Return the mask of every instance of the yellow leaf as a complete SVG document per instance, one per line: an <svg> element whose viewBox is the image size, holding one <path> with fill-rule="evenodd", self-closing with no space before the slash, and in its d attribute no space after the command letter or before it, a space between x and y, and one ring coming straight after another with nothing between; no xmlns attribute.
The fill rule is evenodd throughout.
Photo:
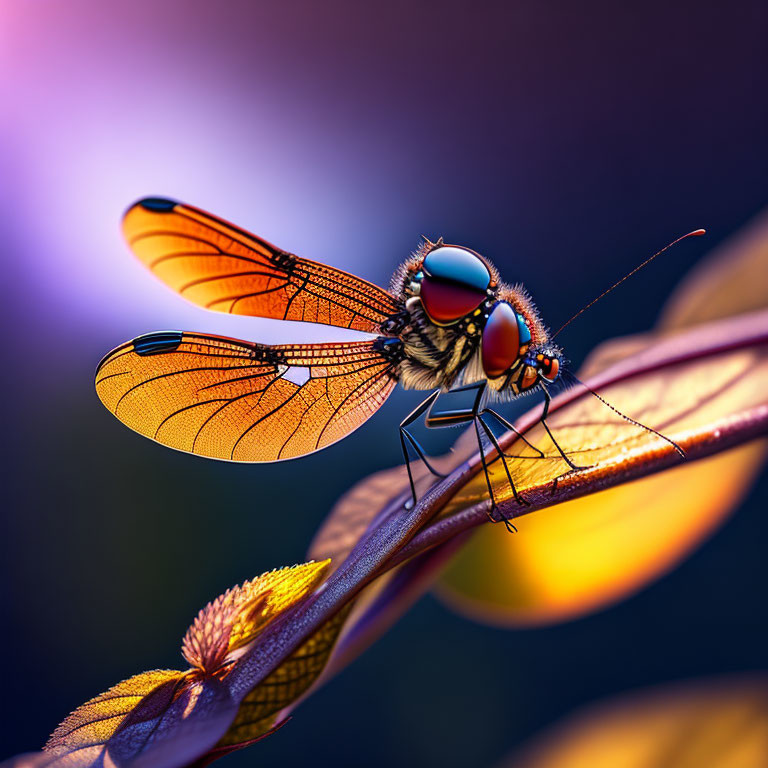
<svg viewBox="0 0 768 768"><path fill-rule="evenodd" d="M281 710L296 702L316 680L325 666L351 607L351 603L335 615L301 645L279 666L242 699L234 721L214 751L224 753L257 740L274 728ZM331 560L327 559L316 563L312 562L289 569L271 572L243 586L249 596L244 598L245 616L252 616L238 623L232 632L232 650L241 647L252 640L271 618L285 610L311 592L328 572ZM259 601L258 615L254 617L249 607L259 595L267 597L263 610Z"/></svg>
<svg viewBox="0 0 768 768"><path fill-rule="evenodd" d="M476 620L505 626L529 626L557 622L588 613L632 594L673 567L693 549L740 503L752 477L763 463L763 450L750 444L724 454L692 463L634 482L628 495L624 486L560 504L516 521L519 535L501 535L496 526L482 526L449 564L436 588L437 594L454 609ZM710 483L714 472L719 483Z"/></svg>
<svg viewBox="0 0 768 768"><path fill-rule="evenodd" d="M748 678L687 683L636 693L586 708L546 731L520 754L504 764L508 768L672 768L755 768L768 765L768 678L763 674Z"/></svg>
<svg viewBox="0 0 768 768"><path fill-rule="evenodd" d="M313 590L327 573L331 561L326 559L271 571L226 592L201 610L184 638L182 652L186 660L193 666L204 672L213 673L220 669L229 653L251 642L272 619L289 608Z"/></svg>
<svg viewBox="0 0 768 768"><path fill-rule="evenodd" d="M82 705L66 718L51 735L44 749L52 758L67 759L60 764L68 766L91 765L102 759L105 765L109 765L107 743L126 719L142 703L147 704L151 698L157 707L167 706L186 673L175 670L155 670L137 675L121 682ZM53 760L46 764L55 765Z"/></svg>
<svg viewBox="0 0 768 768"><path fill-rule="evenodd" d="M329 559L271 571L224 593L200 612L184 639L182 652L193 668L187 671L163 670L142 673L122 682L78 708L55 730L44 749L45 757L34 757L43 765L57 768L120 765L138 758L145 764L153 764L147 753L154 748L155 754L183 765L208 753L235 720L237 730L227 737L226 745L237 745L236 733L267 733L273 725L274 715L301 695L317 677L328 658L347 611L342 612L308 640L268 678L245 699L240 710L226 688L226 677L243 650L268 623L309 595L319 584L329 569ZM263 719L263 726L253 726L251 715Z"/></svg>

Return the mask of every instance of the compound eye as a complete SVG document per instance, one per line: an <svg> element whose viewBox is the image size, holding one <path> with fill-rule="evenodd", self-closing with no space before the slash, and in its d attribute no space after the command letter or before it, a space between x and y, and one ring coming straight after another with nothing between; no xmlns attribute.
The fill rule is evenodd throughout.
<svg viewBox="0 0 768 768"><path fill-rule="evenodd" d="M425 310L430 319L439 324L448 324L458 321L478 307L486 297L491 281L489 269L478 255L466 249L454 246L441 246L428 253L421 266L424 276L421 282L420 297Z"/></svg>
<svg viewBox="0 0 768 768"><path fill-rule="evenodd" d="M519 314L517 316L518 326L520 337L520 346L530 344L532 339L530 330L523 316Z"/></svg>
<svg viewBox="0 0 768 768"><path fill-rule="evenodd" d="M560 369L560 364L558 359L554 358L545 358L541 368L541 376L546 381L552 383L557 379Z"/></svg>
<svg viewBox="0 0 768 768"><path fill-rule="evenodd" d="M481 355L484 372L490 378L498 377L507 371L515 363L519 356L520 342L517 315L510 305L504 302L498 302L491 312L483 331L481 345Z"/></svg>

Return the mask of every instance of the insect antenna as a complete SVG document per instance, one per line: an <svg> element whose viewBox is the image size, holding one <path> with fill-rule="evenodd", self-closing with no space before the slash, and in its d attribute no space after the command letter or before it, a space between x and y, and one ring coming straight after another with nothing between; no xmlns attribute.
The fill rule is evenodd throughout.
<svg viewBox="0 0 768 768"><path fill-rule="evenodd" d="M676 239L647 259L587 304L562 325L555 333L551 335L550 339L554 339L559 334L573 321L602 298L604 297L660 255L676 244L689 237L694 236L703 236L707 231L703 229L698 229L682 236Z"/></svg>
<svg viewBox="0 0 768 768"><path fill-rule="evenodd" d="M685 451L674 441L660 432L631 418L619 410L573 374L572 372L568 371L568 377L585 389L607 407L619 416L628 422L646 431L659 437L669 443L682 458L686 457Z"/></svg>

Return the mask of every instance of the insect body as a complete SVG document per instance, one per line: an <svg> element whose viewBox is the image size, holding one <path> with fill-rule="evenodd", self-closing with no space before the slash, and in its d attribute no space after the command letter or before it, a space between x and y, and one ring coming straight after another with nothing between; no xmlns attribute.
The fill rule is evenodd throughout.
<svg viewBox="0 0 768 768"><path fill-rule="evenodd" d="M541 322L534 304L521 286L508 286L501 283L494 268L476 253L466 248L426 242L395 276L391 291L405 307L407 324L400 334L403 344L403 361L398 374L401 382L406 388L447 390L457 384L485 382L490 390L502 397L514 397L536 386L544 374L553 382L559 373L560 350L549 344L547 331Z"/></svg>
<svg viewBox="0 0 768 768"><path fill-rule="evenodd" d="M396 273L389 291L340 270L287 253L257 237L196 208L165 199L148 198L135 203L124 216L123 230L130 247L152 272L187 299L206 308L231 313L326 324L372 333L375 339L347 343L267 345L206 334L166 331L144 335L113 350L101 361L96 374L96 391L106 407L131 428L171 448L218 459L249 462L277 461L304 455L332 444L356 429L382 405L398 382L407 388L435 391L400 424L400 438L409 472L408 445L433 469L406 427L425 413L427 426L474 422L479 440L481 431L499 448L486 420L492 417L512 428L500 415L483 405L490 399L511 399L540 386L549 405L547 386L559 377L563 360L525 289L502 283L493 266L471 249L426 241ZM445 416L432 413L438 393L458 388L475 389L474 406Z"/></svg>

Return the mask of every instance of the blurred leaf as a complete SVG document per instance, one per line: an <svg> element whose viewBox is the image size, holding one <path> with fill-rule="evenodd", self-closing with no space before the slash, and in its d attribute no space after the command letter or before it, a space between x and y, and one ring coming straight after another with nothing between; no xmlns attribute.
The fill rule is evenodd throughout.
<svg viewBox="0 0 768 768"><path fill-rule="evenodd" d="M331 565L327 559L272 571L224 593L200 612L184 639L183 654L193 667L187 671L161 670L139 674L117 685L78 708L55 730L45 747L43 756L29 756L30 764L74 768L102 765L167 767L187 765L210 753L213 758L266 735L274 728L278 712L305 691L321 671L329 655L346 613L340 613L307 641L255 689L249 692L241 703L231 696L226 680L242 654L271 621L295 606L319 585Z"/></svg>
<svg viewBox="0 0 768 768"><path fill-rule="evenodd" d="M768 209L763 212L696 266L673 293L661 313L659 328L663 330L685 328L700 323L755 311L768 306Z"/></svg>
<svg viewBox="0 0 768 768"><path fill-rule="evenodd" d="M539 736L517 756L503 764L508 768L702 768L755 768L768 765L768 679L764 672L741 678L679 684L631 694L586 708L572 715Z"/></svg>
<svg viewBox="0 0 768 768"><path fill-rule="evenodd" d="M448 605L473 619L500 625L539 625L573 618L598 609L632 594L676 565L715 528L729 512L739 504L764 458L763 445L750 444L726 453L640 480L628 488L624 486L555 506L542 515L533 515L518 524L520 536L500 536L497 530L486 527L479 530L442 573L437 592Z"/></svg>
<svg viewBox="0 0 768 768"><path fill-rule="evenodd" d="M578 501L572 501L525 522L518 537L497 537L492 530L480 530L452 562L438 581L437 594L454 609L479 621L504 625L537 625L575 618L625 598L677 565L737 507L764 462L766 445L761 441L697 465L692 464ZM591 354L579 373L582 378L591 377L653 348L686 327L768 306L768 213L732 241L725 244L689 274L667 303L656 332L604 342ZM737 395L728 377L766 380L764 367L751 368L752 356L715 360L699 375L711 377L707 382L691 382L691 392L711 409L726 394L717 388L726 386L731 396ZM659 409L601 388L600 393L621 410L646 424L650 422L666 434L686 429ZM662 398L670 406L688 385L679 378L673 390L660 380L644 391L647 397ZM594 459L578 459L583 464Z"/></svg>

